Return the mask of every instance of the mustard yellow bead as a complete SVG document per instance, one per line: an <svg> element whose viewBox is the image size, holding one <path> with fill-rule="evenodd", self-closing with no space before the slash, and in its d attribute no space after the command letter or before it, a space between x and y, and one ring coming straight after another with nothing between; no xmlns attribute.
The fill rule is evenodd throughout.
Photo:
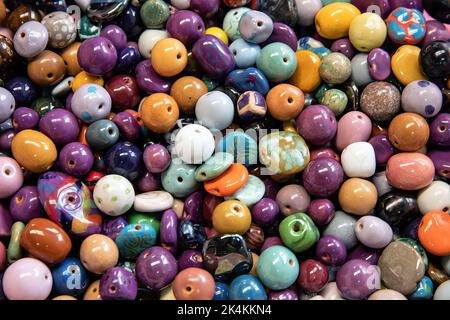
<svg viewBox="0 0 450 320"><path fill-rule="evenodd" d="M353 5L349 3L337 2L325 6L318 11L315 17L315 23L316 29L320 36L327 39L336 39L344 37L348 35L349 28L354 18L361 14L358 8Z"/></svg>
<svg viewBox="0 0 450 320"><path fill-rule="evenodd" d="M313 91L319 86L321 82L320 71L320 65L321 61L320 57L311 51L307 50L301 50L296 52L296 56L298 64L296 70L289 80L289 83L299 88L304 92L308 93Z"/></svg>
<svg viewBox="0 0 450 320"><path fill-rule="evenodd" d="M358 50L362 52L368 52L375 48L381 47L385 40L387 35L387 30L386 25L384 21L378 14L369 12L356 16L358 17L354 18L350 26L349 33L349 38L353 46Z"/></svg>
<svg viewBox="0 0 450 320"><path fill-rule="evenodd" d="M403 45L395 52L391 59L391 67L394 74L397 79L405 86L414 81L419 80L425 80L429 78L423 73L420 65L419 57L421 50L419 47L411 45Z"/></svg>
<svg viewBox="0 0 450 320"><path fill-rule="evenodd" d="M249 210L247 206L241 202L237 200L229 200L221 203L214 209L212 217L212 223L215 230L221 234L232 234L236 233L242 235L246 233L250 227L251 223L251 215Z"/></svg>
<svg viewBox="0 0 450 320"><path fill-rule="evenodd" d="M92 75L84 71L81 71L75 76L72 85L72 89L74 93L79 87L80 87L85 84L92 83L92 84L96 84L100 86L104 86L104 81L102 77L98 76Z"/></svg>
<svg viewBox="0 0 450 320"><path fill-rule="evenodd" d="M228 36L227 35L223 29L216 27L211 27L207 29L206 28L205 34L209 34L214 36L218 38L222 41L228 46L229 42Z"/></svg>
<svg viewBox="0 0 450 320"><path fill-rule="evenodd" d="M167 77L171 77L176 75L182 72L186 66L188 62L188 54L186 48L182 42L174 38L167 38L161 40L156 43L152 50L151 60L152 66L157 73L162 76Z"/></svg>

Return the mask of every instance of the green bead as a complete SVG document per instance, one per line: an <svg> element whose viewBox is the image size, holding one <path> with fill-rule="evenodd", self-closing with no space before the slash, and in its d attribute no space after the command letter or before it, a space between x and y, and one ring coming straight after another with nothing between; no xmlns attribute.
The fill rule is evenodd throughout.
<svg viewBox="0 0 450 320"><path fill-rule="evenodd" d="M315 92L315 98L319 101L321 101L326 92L332 88L332 86L328 84L324 83L323 82Z"/></svg>
<svg viewBox="0 0 450 320"><path fill-rule="evenodd" d="M195 179L200 182L208 181L218 176L228 169L232 164L234 162L234 158L232 154L224 152L217 152L203 164L196 169L195 175Z"/></svg>
<svg viewBox="0 0 450 320"><path fill-rule="evenodd" d="M282 82L290 78L294 73L297 67L297 59L293 50L287 45L283 43L279 42L275 42L265 46L260 52L257 57L256 64L258 69L260 69L270 81L277 82Z"/></svg>
<svg viewBox="0 0 450 320"><path fill-rule="evenodd" d="M246 205L251 206L253 205L263 198L265 191L265 185L263 181L257 177L253 175L249 175L248 181L242 188L237 191L231 196L225 198L225 200L231 200L235 199L240 201Z"/></svg>
<svg viewBox="0 0 450 320"><path fill-rule="evenodd" d="M79 25L79 36L81 40L83 40L98 36L100 35L101 29L101 24L96 25L96 24L91 23L93 22L86 16L82 16L80 20Z"/></svg>
<svg viewBox="0 0 450 320"><path fill-rule="evenodd" d="M290 249L296 253L303 252L307 250L313 246L318 240L320 236L319 231L312 220L307 214L303 213L297 213L287 217L283 219L279 226L279 230L280 236L284 244Z"/></svg>
<svg viewBox="0 0 450 320"><path fill-rule="evenodd" d="M170 9L168 5L164 1L160 0L148 0L141 6L140 13L141 19L144 25L148 28L162 28L165 24L169 17L170 13Z"/></svg>
<svg viewBox="0 0 450 320"><path fill-rule="evenodd" d="M52 96L42 96L37 99L33 102L31 107L38 113L40 117L41 117L48 112L56 108L62 108L63 104L57 99Z"/></svg>
<svg viewBox="0 0 450 320"><path fill-rule="evenodd" d="M239 30L239 22L243 14L244 14L249 11L250 11L250 8L245 7L241 7L239 8L233 9L227 12L227 13L224 18L223 23L223 29L231 41L235 41L237 39L242 38L242 36Z"/></svg>
<svg viewBox="0 0 450 320"><path fill-rule="evenodd" d="M26 225L22 222L18 221L12 225L11 232L11 236L8 247L7 252L7 258L8 264L11 264L20 259L24 256L23 255L22 249L20 245L20 239L23 231Z"/></svg>
<svg viewBox="0 0 450 320"><path fill-rule="evenodd" d="M331 109L334 113L337 116L341 115L344 111L345 110L348 103L348 98L346 94L342 91L338 89L328 89L324 94L321 100L318 100L324 105Z"/></svg>
<svg viewBox="0 0 450 320"><path fill-rule="evenodd" d="M195 180L195 176L196 166L188 164L185 164L180 161L173 160L170 165L168 169L162 173L161 178L162 185L165 190L170 193L175 197L185 197L195 191L200 187L199 183Z"/></svg>
<svg viewBox="0 0 450 320"><path fill-rule="evenodd" d="M158 235L160 228L160 214L154 213L146 213L146 214L138 212L133 209L129 211L128 218L128 223L131 224L147 224L153 227L153 228L156 232Z"/></svg>

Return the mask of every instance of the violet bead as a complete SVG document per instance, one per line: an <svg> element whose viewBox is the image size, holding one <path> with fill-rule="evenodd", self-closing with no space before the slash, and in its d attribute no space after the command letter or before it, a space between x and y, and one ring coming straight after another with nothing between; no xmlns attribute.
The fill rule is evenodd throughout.
<svg viewBox="0 0 450 320"><path fill-rule="evenodd" d="M57 108L50 111L43 115L39 122L39 130L50 138L56 145L61 146L65 145L69 143L77 140L80 130L77 118L70 112L64 109Z"/></svg>
<svg viewBox="0 0 450 320"><path fill-rule="evenodd" d="M38 191L36 186L25 186L18 190L11 199L9 207L10 213L14 221L21 221L25 223L34 218L44 217L45 213L44 209L39 200Z"/></svg>
<svg viewBox="0 0 450 320"><path fill-rule="evenodd" d="M137 65L135 70L137 83L140 89L147 94L160 93L164 93L168 94L170 90L171 85L171 81L160 76L156 73L151 64L150 58L142 61Z"/></svg>
<svg viewBox="0 0 450 320"><path fill-rule="evenodd" d="M205 26L203 21L201 17L196 13L192 11L186 10L180 10L171 15L167 21L166 28L169 33L173 38L177 39L183 43L188 49L204 34L205 30Z"/></svg>
<svg viewBox="0 0 450 320"><path fill-rule="evenodd" d="M17 105L31 105L33 101L37 99L38 95L38 90L33 82L29 79L25 77L18 76L12 78L6 83L5 88L10 91L12 95L13 95Z"/></svg>
<svg viewBox="0 0 450 320"><path fill-rule="evenodd" d="M340 161L340 157L332 148L328 147L320 147L310 150L310 161L312 161L318 158L325 157L331 158L337 161Z"/></svg>
<svg viewBox="0 0 450 320"><path fill-rule="evenodd" d="M418 217L412 221L403 229L401 233L402 237L408 238L412 239L416 241L419 241L418 233L418 229L420 225L422 220L422 216L420 217Z"/></svg>
<svg viewBox="0 0 450 320"><path fill-rule="evenodd" d="M137 259L136 264L136 276L138 280L142 285L151 290L157 291L170 284L177 274L178 268L177 262L173 255L167 250L158 246L154 246L142 252Z"/></svg>
<svg viewBox="0 0 450 320"><path fill-rule="evenodd" d="M195 12L201 15L202 17L209 18L213 17L218 11L220 6L220 0L191 0L190 3L190 9Z"/></svg>
<svg viewBox="0 0 450 320"><path fill-rule="evenodd" d="M167 148L160 144L153 144L146 147L143 154L143 159L145 166L149 172L154 173L160 173L166 170L170 164L171 158Z"/></svg>
<svg viewBox="0 0 450 320"><path fill-rule="evenodd" d="M422 2L423 0L389 0L390 2L391 8L405 7L406 8L417 9L418 11L422 11L423 7ZM424 0L426 1L428 1L429 0Z"/></svg>
<svg viewBox="0 0 450 320"><path fill-rule="evenodd" d="M102 230L102 234L103 234L114 240L123 228L124 228L128 225L127 221L123 216L113 217L105 216L103 221Z"/></svg>
<svg viewBox="0 0 450 320"><path fill-rule="evenodd" d="M80 46L77 53L78 62L83 70L94 75L100 76L105 75L113 70L116 64L117 58L117 52L112 42L104 37L98 36L83 41Z"/></svg>
<svg viewBox="0 0 450 320"><path fill-rule="evenodd" d="M261 253L269 247L278 245L280 246L284 246L284 245L280 237L276 236L271 236L273 237L267 237L261 247L260 251Z"/></svg>
<svg viewBox="0 0 450 320"><path fill-rule="evenodd" d="M376 265L381 254L380 251L381 250L369 248L363 245L360 244L352 250L349 254L347 258L347 262L348 261L355 259L360 259L365 261L372 265Z"/></svg>
<svg viewBox="0 0 450 320"><path fill-rule="evenodd" d="M142 159L142 153L138 147L133 144L129 142L118 142L106 151L104 158L106 169L109 174L116 174L121 175L131 181L136 180L141 174L143 170Z"/></svg>
<svg viewBox="0 0 450 320"><path fill-rule="evenodd" d="M202 202L203 204L204 193L200 191L198 191L193 193L186 198L184 202L184 209L182 219L184 220L188 220L192 221L196 223L203 223Z"/></svg>
<svg viewBox="0 0 450 320"><path fill-rule="evenodd" d="M89 147L84 144L77 142L73 142L64 146L60 152L59 157L59 165L63 171L70 175L77 176L82 176L87 174L91 170L94 163L94 157Z"/></svg>
<svg viewBox="0 0 450 320"><path fill-rule="evenodd" d="M286 290L278 291L271 291L269 294L269 300L298 300L298 296L295 290L291 289L284 289Z"/></svg>
<svg viewBox="0 0 450 320"><path fill-rule="evenodd" d="M204 266L202 254L200 251L190 250L185 250L180 256L178 260L178 267L179 271L181 271L187 268L194 267L199 268L203 268Z"/></svg>
<svg viewBox="0 0 450 320"><path fill-rule="evenodd" d="M341 265L346 261L347 255L347 250L345 245L343 241L335 236L329 235L323 235L319 240L316 245L316 249L315 253L320 261L327 265L333 266L337 266Z"/></svg>
<svg viewBox="0 0 450 320"><path fill-rule="evenodd" d="M425 30L426 30L425 36L423 40L423 46L425 46L431 42L432 41L440 40L443 41L448 41L450 38L450 31L444 24L439 21L435 20L431 20L426 22L426 26Z"/></svg>
<svg viewBox="0 0 450 320"><path fill-rule="evenodd" d="M143 175L143 176L138 179L136 183L136 186L141 193L160 190L161 186L160 179L160 175L147 172Z"/></svg>
<svg viewBox="0 0 450 320"><path fill-rule="evenodd" d="M328 199L315 199L311 201L311 202L308 208L307 212L309 216L317 226L323 226L328 224L334 217L335 209L333 202Z"/></svg>
<svg viewBox="0 0 450 320"><path fill-rule="evenodd" d="M391 11L391 4L388 2L391 0L352 0L351 3L359 9L362 13L367 12L371 12L380 15L384 20L392 10Z"/></svg>
<svg viewBox="0 0 450 320"><path fill-rule="evenodd" d="M27 129L34 129L37 125L39 121L39 114L34 110L30 108L26 107L18 107L14 112L12 116L13 123L14 129L18 132Z"/></svg>
<svg viewBox="0 0 450 320"><path fill-rule="evenodd" d="M363 260L355 259L347 262L341 267L337 273L336 280L337 286L344 298L352 300L358 300L367 298L373 292L380 288L380 276L376 267Z"/></svg>
<svg viewBox="0 0 450 320"><path fill-rule="evenodd" d="M275 22L274 24L273 22L273 29L272 33L268 39L263 43L261 45L262 47L274 42L279 42L284 43L290 47L291 47L294 52L297 51L297 43L298 39L296 34L293 29L289 26L283 23L279 22Z"/></svg>
<svg viewBox="0 0 450 320"><path fill-rule="evenodd" d="M103 300L133 300L136 298L138 285L134 273L125 268L121 267L116 267L109 269L102 275L99 286L100 294Z"/></svg>
<svg viewBox="0 0 450 320"><path fill-rule="evenodd" d="M439 113L433 120L429 125L430 129L430 140L434 145L441 146L450 146L450 113Z"/></svg>
<svg viewBox="0 0 450 320"><path fill-rule="evenodd" d="M372 146L374 149L375 153L376 163L378 166L383 165L385 165L391 156L395 154L395 149L390 142L388 136L385 134L380 134L372 137L369 141L369 142Z"/></svg>
<svg viewBox="0 0 450 320"><path fill-rule="evenodd" d="M172 209L168 209L162 214L160 228L160 240L161 246L168 250L172 253L175 254L177 250L178 240L178 236L177 232L178 228L178 218L176 212Z"/></svg>
<svg viewBox="0 0 450 320"><path fill-rule="evenodd" d="M138 48L132 47L126 47L119 51L118 54L117 63L115 68L115 72L118 73L132 73L137 65L141 60L141 56L139 51Z"/></svg>
<svg viewBox="0 0 450 320"><path fill-rule="evenodd" d="M120 138L124 140L130 141L134 141L140 138L140 128L139 124L135 118L134 118L132 113L125 111L123 111L118 113L114 116L112 120L117 126L120 132Z"/></svg>
<svg viewBox="0 0 450 320"><path fill-rule="evenodd" d="M296 121L297 131L306 141L312 144L321 146L326 144L332 140L336 133L337 129L337 122L334 113L328 107L321 105L313 105L304 109L300 114Z"/></svg>
<svg viewBox="0 0 450 320"><path fill-rule="evenodd" d="M393 239L393 232L391 226L383 220L377 217L373 216L364 216L357 221L355 225L355 233L359 241L364 245L370 248L379 249L386 247Z"/></svg>
<svg viewBox="0 0 450 320"><path fill-rule="evenodd" d="M276 195L281 187L278 183L273 180L269 178L267 178L263 180L265 187L265 192L264 197L269 198L274 200L276 197Z"/></svg>
<svg viewBox="0 0 450 320"><path fill-rule="evenodd" d="M335 52L339 52L343 54L349 59L351 60L355 54L355 50L350 41L348 38L342 38L344 39L339 39L333 42L332 46L331 47L331 51Z"/></svg>
<svg viewBox="0 0 450 320"><path fill-rule="evenodd" d="M9 129L5 131L4 130L1 134L0 132L0 150L3 151L10 152L11 148L12 141L16 134L15 130L11 129Z"/></svg>
<svg viewBox="0 0 450 320"><path fill-rule="evenodd" d="M272 224L277 218L279 214L280 210L278 205L276 201L270 198L263 198L255 204L251 209L252 221L260 226L267 226Z"/></svg>
<svg viewBox="0 0 450 320"><path fill-rule="evenodd" d="M0 237L5 238L9 237L11 234L11 229L13 222L12 216L11 215L7 207L2 203L0 203Z"/></svg>
<svg viewBox="0 0 450 320"><path fill-rule="evenodd" d="M119 52L127 46L127 36L123 29L116 25L113 24L105 26L102 30L101 29L100 36L105 38L109 40L114 46L118 53Z"/></svg>
<svg viewBox="0 0 450 320"><path fill-rule="evenodd" d="M338 190L343 181L344 175L342 167L339 162L331 158L324 157L322 158L317 158L309 163L303 172L303 176L304 186L308 193L314 196L321 197L328 197Z"/></svg>
<svg viewBox="0 0 450 320"><path fill-rule="evenodd" d="M450 150L430 150L427 155L432 161L434 165L437 174L443 177L449 178L450 176Z"/></svg>
<svg viewBox="0 0 450 320"><path fill-rule="evenodd" d="M388 52L380 48L375 48L369 52L367 59L369 70L369 75L375 80L382 81L387 79L391 73L391 60L390 56Z"/></svg>

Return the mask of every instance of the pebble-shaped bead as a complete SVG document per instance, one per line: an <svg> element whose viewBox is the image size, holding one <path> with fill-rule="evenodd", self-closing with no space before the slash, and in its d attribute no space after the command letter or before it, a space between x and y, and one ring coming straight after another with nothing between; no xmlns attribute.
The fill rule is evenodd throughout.
<svg viewBox="0 0 450 320"><path fill-rule="evenodd" d="M29 21L20 26L16 32L14 36L14 48L19 55L25 58L31 58L38 55L40 53L46 48L48 41L49 36L46 28L40 23L36 21Z"/></svg>

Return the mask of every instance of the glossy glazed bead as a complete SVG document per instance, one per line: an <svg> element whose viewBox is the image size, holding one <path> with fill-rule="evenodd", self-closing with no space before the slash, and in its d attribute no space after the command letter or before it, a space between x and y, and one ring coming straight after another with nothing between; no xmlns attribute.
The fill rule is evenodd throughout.
<svg viewBox="0 0 450 320"><path fill-rule="evenodd" d="M403 45L395 52L391 59L391 66L394 76L399 80L402 85L407 85L413 81L418 80L426 80L427 76L424 74L420 65L419 57L420 55L420 48L416 46L410 45Z"/></svg>
<svg viewBox="0 0 450 320"><path fill-rule="evenodd" d="M388 33L389 36L392 41L399 44L416 44L420 42L425 35L425 19L422 13L416 9L412 9L401 7L393 10L387 18L386 21Z"/></svg>
<svg viewBox="0 0 450 320"><path fill-rule="evenodd" d="M300 264L300 270L299 277L297 281L300 286L305 292L310 293L316 293L321 291L325 286L328 282L329 278L329 273L325 265L318 261L312 259L308 259Z"/></svg>
<svg viewBox="0 0 450 320"><path fill-rule="evenodd" d="M323 263L327 265L333 266L337 266L341 265L346 261L347 255L347 251L346 244L339 238L335 236L331 235L323 235L317 243L315 253L319 260Z"/></svg>
<svg viewBox="0 0 450 320"><path fill-rule="evenodd" d="M103 274L109 269L113 267L117 264L119 256L119 252L117 247L113 240L106 236L99 234L93 234L85 239L82 243L80 249L80 258L84 267L89 271L95 274Z"/></svg>
<svg viewBox="0 0 450 320"><path fill-rule="evenodd" d="M417 202L419 209L422 214L426 214L430 211L439 210L447 211L450 206L450 200L449 196L450 192L450 185L442 181L433 181L429 186L420 191L417 198Z"/></svg>
<svg viewBox="0 0 450 320"><path fill-rule="evenodd" d="M83 41L77 52L78 61L82 69L94 75L104 75L113 70L117 60L117 51L113 44L109 39L104 37L99 36Z"/></svg>
<svg viewBox="0 0 450 320"><path fill-rule="evenodd" d="M357 111L351 111L343 116L338 123L338 127L336 137L336 145L339 150L342 150L350 144L356 142L363 141L367 141L370 135L371 127L371 122L369 118L364 113Z"/></svg>
<svg viewBox="0 0 450 320"><path fill-rule="evenodd" d="M188 47L191 47L193 43L205 33L205 26L203 21L201 17L196 13L192 11L184 10L176 11L176 12L170 16L167 22L166 28L173 38L177 39L181 42Z"/></svg>
<svg viewBox="0 0 450 320"><path fill-rule="evenodd" d="M28 64L27 68L27 72L29 77L35 84L46 87L51 86L56 84L63 79L65 71L65 67L64 62L60 55L48 50L41 51L41 53L34 57L32 61Z"/></svg>
<svg viewBox="0 0 450 320"><path fill-rule="evenodd" d="M213 134L206 127L196 124L189 124L180 129L176 135L173 149L174 155L178 156L184 163L191 164L201 164L210 158L214 151L215 145Z"/></svg>
<svg viewBox="0 0 450 320"><path fill-rule="evenodd" d="M265 96L270 89L268 80L262 71L256 68L250 67L246 69L237 69L229 73L225 80L225 85L232 87L241 93L248 91L256 91Z"/></svg>
<svg viewBox="0 0 450 320"><path fill-rule="evenodd" d="M323 158L318 158L310 162L305 169L303 174L304 186L309 194L319 197L327 197L336 192L343 181L344 172L340 164L335 159L325 157Z"/></svg>
<svg viewBox="0 0 450 320"><path fill-rule="evenodd" d="M306 251L316 243L319 238L319 232L317 228L311 218L304 213L297 213L292 215L291 215L282 220L279 227L280 236L284 244L295 253L302 252Z"/></svg>
<svg viewBox="0 0 450 320"><path fill-rule="evenodd" d="M12 115L13 125L13 126L16 131L20 131L26 129L34 129L37 125L39 121L39 116L37 112L32 109L25 107L21 107L16 109Z"/></svg>
<svg viewBox="0 0 450 320"><path fill-rule="evenodd" d="M130 224L122 229L116 237L115 242L120 253L120 256L126 259L134 259L143 251L147 248L153 246L156 242L156 232L154 228L147 224L144 223L140 224Z"/></svg>
<svg viewBox="0 0 450 320"><path fill-rule="evenodd" d="M218 196L230 196L240 189L247 183L249 174L247 169L241 164L233 163L221 174L211 180L205 181L204 186L206 191L211 194Z"/></svg>
<svg viewBox="0 0 450 320"><path fill-rule="evenodd" d="M178 262L178 266L180 271L185 269L191 267L203 268L204 265L203 260L201 253L201 252L193 250L185 250L180 257Z"/></svg>
<svg viewBox="0 0 450 320"><path fill-rule="evenodd" d="M196 167L193 165L172 162L167 170L162 173L161 179L162 185L165 190L170 193L176 197L184 197L188 195L194 191L199 187L198 183L195 179L195 173Z"/></svg>
<svg viewBox="0 0 450 320"><path fill-rule="evenodd" d="M402 93L402 97L401 101L403 110L407 112L412 112L417 113L427 118L430 118L438 114L442 105L442 99L443 99L441 91L435 84L429 81L423 80L415 81L408 84L404 89Z"/></svg>
<svg viewBox="0 0 450 320"><path fill-rule="evenodd" d="M87 174L91 169L93 165L94 161L94 157L90 149L85 145L81 143L77 142L71 142L62 148L59 157L59 164L63 171L69 174L76 176L81 176Z"/></svg>
<svg viewBox="0 0 450 320"><path fill-rule="evenodd" d="M370 75L368 63L368 54L364 53L358 53L360 54L357 54L352 58L351 63L352 73L351 78L355 84L355 85L359 87L364 86L373 81Z"/></svg>
<svg viewBox="0 0 450 320"><path fill-rule="evenodd" d="M273 223L276 219L279 213L279 207L276 201L269 198L263 198L254 205L251 210L252 217L252 221L260 226L267 226Z"/></svg>
<svg viewBox="0 0 450 320"><path fill-rule="evenodd" d="M396 87L388 82L380 81L376 81L368 84L364 89L361 95L360 102L361 110L372 119L375 121L390 121L400 110L400 93Z"/></svg>
<svg viewBox="0 0 450 320"><path fill-rule="evenodd" d="M188 268L181 271L175 278L173 284L173 288L174 294L177 300L210 300L214 297L215 291L214 279L208 272L199 268Z"/></svg>
<svg viewBox="0 0 450 320"><path fill-rule="evenodd" d="M265 186L262 180L255 176L249 175L248 179L245 185L240 189L230 196L226 197L225 196L225 200L235 199L240 201L246 205L251 206L261 200L264 195L265 191Z"/></svg>
<svg viewBox="0 0 450 320"><path fill-rule="evenodd" d="M435 255L440 256L446 256L450 254L450 243L448 235L449 225L448 217L448 213L444 211L434 210L435 211L430 211L426 214L424 216L420 224L418 233L420 242L427 251Z"/></svg>
<svg viewBox="0 0 450 320"><path fill-rule="evenodd" d="M376 167L376 163L375 152L373 147L370 143L366 142L356 142L347 146L342 152L341 157L341 161L344 172L348 177L352 177L367 178L372 176L375 172Z"/></svg>
<svg viewBox="0 0 450 320"><path fill-rule="evenodd" d="M39 200L37 187L33 186L24 186L17 191L11 199L9 206L11 217L16 221L22 221L26 223L31 219L44 216L44 210Z"/></svg>
<svg viewBox="0 0 450 320"><path fill-rule="evenodd" d="M390 57L389 53L384 50L380 48L375 48L370 51L367 59L369 70L369 74L372 79L380 81L382 80L386 80L389 76L391 72Z"/></svg>
<svg viewBox="0 0 450 320"><path fill-rule="evenodd" d="M139 148L135 145L129 142L118 142L106 151L104 155L104 163L106 170L108 174L118 174L122 176L131 181L136 180L142 172L143 168L142 161L142 153Z"/></svg>
<svg viewBox="0 0 450 320"><path fill-rule="evenodd" d="M389 139L393 146L402 151L416 151L425 145L429 137L429 128L425 119L418 114L408 112L407 113L403 113L397 116L390 122L388 133Z"/></svg>
<svg viewBox="0 0 450 320"><path fill-rule="evenodd" d="M62 11L56 11L44 16L41 22L48 31L48 39L50 46L56 49L64 48L71 44L71 43L75 41L77 35L76 24L73 17L67 13Z"/></svg>
<svg viewBox="0 0 450 320"><path fill-rule="evenodd" d="M96 206L104 213L111 216L118 216L128 211L133 205L135 194L132 184L124 177L114 174L110 174L100 179L97 183L94 190L93 195Z"/></svg>
<svg viewBox="0 0 450 320"><path fill-rule="evenodd" d="M409 299L414 300L427 300L432 298L434 289L433 283L432 279L427 276L424 276L420 281L417 286L416 290L411 294L408 297Z"/></svg>
<svg viewBox="0 0 450 320"><path fill-rule="evenodd" d="M234 160L233 156L229 153L218 152L213 155L203 164L196 169L195 179L200 182L208 181L220 175L228 169L232 164Z"/></svg>
<svg viewBox="0 0 450 320"><path fill-rule="evenodd" d="M227 12L227 13L224 18L223 23L223 29L226 33L228 37L231 41L235 41L237 39L242 37L239 30L239 22L243 14L244 14L249 11L250 11L250 8L245 7L241 7L239 8L233 9Z"/></svg>
<svg viewBox="0 0 450 320"><path fill-rule="evenodd" d="M151 52L154 46L159 40L170 37L170 34L165 30L160 30L148 29L141 33L139 37L138 42L139 51L142 57L147 59L151 57Z"/></svg>
<svg viewBox="0 0 450 320"><path fill-rule="evenodd" d="M46 27L40 23L36 21L29 21L20 26L14 36L14 47L17 53L21 56L25 58L31 58L36 56L44 50L47 45L49 37Z"/></svg>
<svg viewBox="0 0 450 320"><path fill-rule="evenodd" d="M421 51L420 59L421 65L423 69L425 74L431 78L435 78L448 77L450 74L449 67L450 69L450 47L448 42L442 41L433 41L424 46Z"/></svg>
<svg viewBox="0 0 450 320"><path fill-rule="evenodd" d="M24 178L22 171L19 165L13 158L5 157L0 157L0 183L2 184L2 188L0 191L0 199L7 198L14 194L22 186Z"/></svg>
<svg viewBox="0 0 450 320"><path fill-rule="evenodd" d="M229 298L232 300L267 300L267 295L265 291L263 286L259 280L259 279L251 275L241 275L232 281L230 285L229 292Z"/></svg>
<svg viewBox="0 0 450 320"><path fill-rule="evenodd" d="M159 133L164 133L170 131L174 127L175 123L179 116L179 110L178 106L176 102L173 98L166 94L162 93L156 93L149 96L143 100L140 109L139 113L145 126L152 131Z"/></svg>
<svg viewBox="0 0 450 320"><path fill-rule="evenodd" d="M136 80L138 85L141 90L148 94L151 94L159 92L162 93L168 93L170 89L171 81L170 81L159 76L155 71L152 65L150 60L146 60L139 62L135 69L136 73Z"/></svg>
<svg viewBox="0 0 450 320"><path fill-rule="evenodd" d="M193 113L198 100L205 94L208 92L207 88L203 81L195 77L190 76L186 76L180 78L172 84L170 91L170 95L174 98L177 103L179 107L181 112L186 113Z"/></svg>
<svg viewBox="0 0 450 320"><path fill-rule="evenodd" d="M364 299L374 292L375 290L380 288L380 275L376 267L371 265L367 262L359 259L355 259L347 262L340 268L337 274L336 281L337 285L343 296L348 299L355 300Z"/></svg>
<svg viewBox="0 0 450 320"><path fill-rule="evenodd" d="M249 42L258 44L263 42L267 40L273 32L274 26L271 18L264 13L256 10L252 10L243 14L239 22L239 32L243 39Z"/></svg>
<svg viewBox="0 0 450 320"><path fill-rule="evenodd" d="M97 120L101 119L106 118L111 110L112 103L111 98L106 90L102 87L98 85L94 84L85 84L80 87L74 94L71 101L72 111L80 120L87 123L91 123Z"/></svg>
<svg viewBox="0 0 450 320"><path fill-rule="evenodd" d="M86 131L85 136L87 142L92 149L97 150L103 150L109 148L117 142L119 138L119 130L115 123L110 120L102 119L94 122L90 124Z"/></svg>
<svg viewBox="0 0 450 320"><path fill-rule="evenodd" d="M285 81L291 77L294 73L297 67L297 60L295 56L294 51L287 45L283 43L279 42L274 42L264 47L258 55L256 62L257 67L265 74L270 81L279 82Z"/></svg>
<svg viewBox="0 0 450 320"><path fill-rule="evenodd" d="M339 191L339 202L343 210L346 212L357 215L365 215L371 213L374 208L376 204L377 196L377 191L375 186L369 181L363 179L357 178L352 178L345 181L342 185Z"/></svg>
<svg viewBox="0 0 450 320"><path fill-rule="evenodd" d="M203 226L190 220L182 220L178 225L178 237L181 250L200 250L206 239L205 230Z"/></svg>
<svg viewBox="0 0 450 320"><path fill-rule="evenodd" d="M285 186L279 190L276 196L276 201L282 214L286 216L299 212L306 212L310 204L310 197L306 191L301 185L292 184Z"/></svg>
<svg viewBox="0 0 450 320"><path fill-rule="evenodd" d="M174 76L180 73L186 67L187 63L187 51L183 43L176 39L172 38L168 38L166 39L162 39L156 43L152 50L151 61L152 65L154 69L158 74L162 76L169 77Z"/></svg>
<svg viewBox="0 0 450 320"><path fill-rule="evenodd" d="M436 173L440 176L444 177L448 177L450 170L449 172L449 167L448 156L449 152L447 151L431 150L428 154L429 157L432 161L435 167Z"/></svg>
<svg viewBox="0 0 450 320"><path fill-rule="evenodd" d="M303 108L305 99L302 91L298 88L292 85L286 84L279 84L271 89L266 97L268 110L271 116L276 119L282 121L290 120L294 118L300 113Z"/></svg>
<svg viewBox="0 0 450 320"><path fill-rule="evenodd" d="M295 53L297 60L297 67L289 82L299 88L304 92L311 92L319 86L321 82L321 76L320 72L321 64L321 60L319 56L312 52L308 50L300 50Z"/></svg>
<svg viewBox="0 0 450 320"><path fill-rule="evenodd" d="M134 209L140 212L158 212L163 211L172 207L173 203L173 197L169 193L162 191L151 191L153 192L148 192L136 195L134 203Z"/></svg>
<svg viewBox="0 0 450 320"><path fill-rule="evenodd" d="M213 212L212 218L212 222L215 230L222 234L237 233L243 235L250 227L251 219L251 215L249 210L247 206L241 202L236 200L228 200L223 202L216 207Z"/></svg>
<svg viewBox="0 0 450 320"><path fill-rule="evenodd" d="M60 295L79 296L85 292L88 286L87 275L86 271L83 266L81 262L78 258L68 257L59 264L54 268L52 270L52 276L54 283L54 291Z"/></svg>
<svg viewBox="0 0 450 320"><path fill-rule="evenodd" d="M36 87L30 79L26 77L21 77L19 76L11 78L5 85L5 88L14 96L15 102L19 105L30 105L37 97L38 93Z"/></svg>
<svg viewBox="0 0 450 320"><path fill-rule="evenodd" d="M347 57L342 54L338 52L328 54L321 62L320 65L320 77L326 82L330 84L340 84L346 81L351 75L352 69L350 61Z"/></svg>
<svg viewBox="0 0 450 320"><path fill-rule="evenodd" d="M348 34L351 23L361 12L356 7L351 4L345 3L331 3L321 8L317 13L315 17L315 26L318 33L321 37L328 39L336 39L348 36Z"/></svg>
<svg viewBox="0 0 450 320"><path fill-rule="evenodd" d="M115 267L106 271L101 277L99 286L101 298L104 300L134 300L137 295L137 289L138 285L134 273L124 268L120 267Z"/></svg>
<svg viewBox="0 0 450 320"><path fill-rule="evenodd" d="M386 247L392 240L393 232L390 226L385 222L379 218L371 216L366 216L361 218L356 222L355 229L355 233L359 241L367 247L377 249Z"/></svg>
<svg viewBox="0 0 450 320"><path fill-rule="evenodd" d="M324 145L331 141L331 139L335 136L337 129L337 123L333 112L328 108L322 105L312 105L302 111L297 119L296 124L298 129L298 133L308 142L314 145Z"/></svg>
<svg viewBox="0 0 450 320"><path fill-rule="evenodd" d="M140 100L140 98L137 80L134 77L126 75L117 75L113 77L106 83L105 88L109 94L111 98L113 107L117 110L124 110L130 108L132 108L138 104Z"/></svg>
<svg viewBox="0 0 450 320"><path fill-rule="evenodd" d="M263 95L258 92L254 91L245 91L239 98L237 104L237 110L240 117L245 121L254 121L263 118L267 111L267 106Z"/></svg>
<svg viewBox="0 0 450 320"><path fill-rule="evenodd" d="M382 18L377 14L368 12L357 16L352 21L349 28L349 38L353 46L359 51L364 52L368 52L373 49L381 46L384 42L386 38L387 33L387 29L385 24Z"/></svg>

